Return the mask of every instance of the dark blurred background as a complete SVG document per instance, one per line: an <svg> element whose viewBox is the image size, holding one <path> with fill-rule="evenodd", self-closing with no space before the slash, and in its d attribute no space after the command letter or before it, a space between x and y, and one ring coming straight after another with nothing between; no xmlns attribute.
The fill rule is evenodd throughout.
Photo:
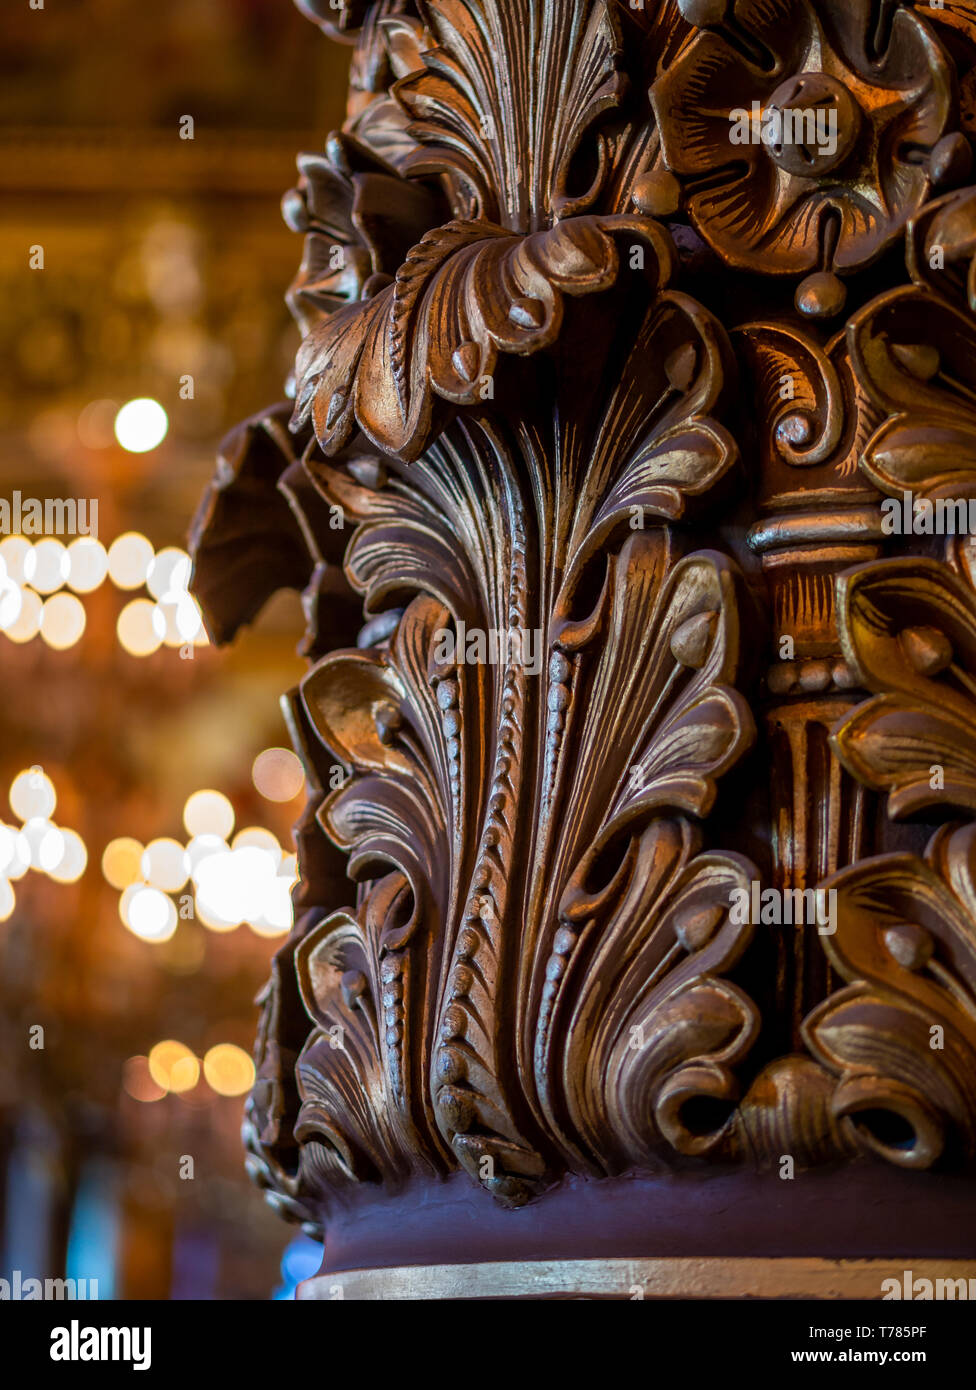
<svg viewBox="0 0 976 1390"><path fill-rule="evenodd" d="M234 423L279 399L298 338L282 301L302 248L280 219L279 197L295 180L295 153L318 148L343 115L348 50L330 43L285 0L59 0L35 11L21 0L0 17L0 439L0 498L9 501L0 558L0 1278L97 1278L100 1298L285 1298L317 1262L317 1247L273 1216L244 1177L239 1132L259 990L277 938L288 932L294 849L289 828L302 803L301 773L290 753L277 699L302 673L294 648L303 628L297 597L277 600L227 654L208 646L187 588L186 528L212 472L217 441ZM24 509L32 498L98 501L98 539L36 533Z"/></svg>

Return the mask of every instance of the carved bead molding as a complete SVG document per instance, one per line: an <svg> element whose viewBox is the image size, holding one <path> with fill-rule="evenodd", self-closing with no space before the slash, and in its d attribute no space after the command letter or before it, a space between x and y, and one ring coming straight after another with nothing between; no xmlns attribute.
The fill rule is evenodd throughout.
<svg viewBox="0 0 976 1390"><path fill-rule="evenodd" d="M916 5L885 0L346 0L298 0L329 36L355 44L347 121L307 155L283 211L305 246L288 299L302 332L290 400L231 435L195 526L196 588L215 640L228 641L281 586L303 592L309 673L283 704L308 780L295 929L272 964L245 1127L251 1173L279 1210L315 1230L349 1194L464 1169L499 1203L522 1205L565 1176L866 1160L916 1168L972 1165L976 1154L976 553L968 537L887 524L976 496L976 187L967 187L975 122L976 1ZM767 119L808 111L801 139L766 138ZM816 888L824 915L781 925L774 903L808 904Z"/></svg>

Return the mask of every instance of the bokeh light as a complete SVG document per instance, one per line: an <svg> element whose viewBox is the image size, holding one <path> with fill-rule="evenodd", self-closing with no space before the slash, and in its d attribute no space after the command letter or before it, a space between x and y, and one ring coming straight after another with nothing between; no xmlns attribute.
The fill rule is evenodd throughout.
<svg viewBox="0 0 976 1390"><path fill-rule="evenodd" d="M7 579L21 586L27 582L25 571L26 560L32 549L31 541L22 536L9 536L0 541L0 559L4 564Z"/></svg>
<svg viewBox="0 0 976 1390"><path fill-rule="evenodd" d="M120 613L117 623L117 633L120 644L131 655L138 657L149 656L159 649L165 636L165 623L156 605L145 599L136 599L129 602Z"/></svg>
<svg viewBox="0 0 976 1390"><path fill-rule="evenodd" d="M68 561L67 583L76 593L89 593L98 588L104 581L108 572L108 556L104 546L96 539L89 537L78 537L67 547Z"/></svg>
<svg viewBox="0 0 976 1390"><path fill-rule="evenodd" d="M195 598L189 594L183 594L175 604L175 621L177 630L184 642L193 642L201 636L203 629L203 620L201 611Z"/></svg>
<svg viewBox="0 0 976 1390"><path fill-rule="evenodd" d="M233 807L228 798L218 791L206 789L194 793L187 799L183 812L183 822L188 834L193 837L212 835L224 840L229 839L235 825L235 815Z"/></svg>
<svg viewBox="0 0 976 1390"><path fill-rule="evenodd" d="M0 879L4 876L9 865L13 863L16 853L18 832L12 827L0 823Z"/></svg>
<svg viewBox="0 0 976 1390"><path fill-rule="evenodd" d="M184 641L178 629L176 621L176 609L174 605L159 603L155 607L164 627L164 633L163 642L166 647L173 649L184 646Z"/></svg>
<svg viewBox="0 0 976 1390"><path fill-rule="evenodd" d="M63 543L53 538L45 538L40 540L31 548L24 561L24 579L34 590L42 594L52 593L61 588L67 579L69 570L69 559L67 550Z"/></svg>
<svg viewBox="0 0 976 1390"><path fill-rule="evenodd" d="M92 401L81 410L76 425L79 440L85 448L96 450L110 447L114 439L114 422L119 410L118 401L103 398Z"/></svg>
<svg viewBox="0 0 976 1390"><path fill-rule="evenodd" d="M36 816L28 820L23 827L23 834L30 847L30 859L31 867L47 873L59 863L65 850L63 833L51 821L41 816Z"/></svg>
<svg viewBox="0 0 976 1390"><path fill-rule="evenodd" d="M75 882L83 875L87 866L87 849L80 835L72 829L61 829L63 851L60 858L48 871L51 878L57 882L67 884Z"/></svg>
<svg viewBox="0 0 976 1390"><path fill-rule="evenodd" d="M81 601L73 594L59 593L48 599L43 606L40 623L40 634L46 644L56 650L66 650L76 643L82 636L86 623L86 613Z"/></svg>
<svg viewBox="0 0 976 1390"><path fill-rule="evenodd" d="M275 835L269 830L259 827L252 826L239 831L232 841L232 849L238 851L248 849L256 849L264 852L270 856L273 862L275 873L281 858L281 847Z"/></svg>
<svg viewBox="0 0 976 1390"><path fill-rule="evenodd" d="M229 1097L243 1095L252 1087L255 1075L254 1065L250 1056L242 1049L233 1044L225 1043L210 1048L204 1056L203 1069L205 1080L217 1094Z"/></svg>
<svg viewBox="0 0 976 1390"><path fill-rule="evenodd" d="M158 401L150 398L137 398L123 405L116 416L114 426L116 439L127 452L142 453L156 449L165 437L168 429L168 419L165 411Z"/></svg>
<svg viewBox="0 0 976 1390"><path fill-rule="evenodd" d="M186 1045L175 1040L165 1040L156 1044L148 1053L148 1070L153 1081L166 1091L178 1093L190 1090L196 1085L200 1074L199 1060Z"/></svg>
<svg viewBox="0 0 976 1390"><path fill-rule="evenodd" d="M144 941L154 943L166 941L174 934L178 923L176 908L171 898L155 887L138 884L127 888L120 903L120 915L125 902L124 922L132 933Z"/></svg>
<svg viewBox="0 0 976 1390"><path fill-rule="evenodd" d="M200 864L208 857L220 853L225 853L229 851L229 845L219 835L205 834L192 837L186 847L184 854L184 862L187 875L196 883Z"/></svg>
<svg viewBox="0 0 976 1390"><path fill-rule="evenodd" d="M198 894L196 900L196 914L202 925L210 931L218 934L236 931L242 924L240 918L228 919L209 906L205 898Z"/></svg>
<svg viewBox="0 0 976 1390"><path fill-rule="evenodd" d="M147 845L141 860L141 873L146 882L155 888L168 892L176 891L183 887L187 880L188 872L186 867L184 847L174 839L160 838L154 840Z"/></svg>
<svg viewBox="0 0 976 1390"><path fill-rule="evenodd" d="M53 783L40 766L36 765L20 772L14 779L10 788L9 797L11 808L21 821L27 821L37 817L45 818L51 816L56 808L57 796Z"/></svg>
<svg viewBox="0 0 976 1390"><path fill-rule="evenodd" d="M110 546L107 559L109 577L118 588L125 590L135 589L144 584L154 557L153 547L146 537L136 532L127 532L117 537Z"/></svg>
<svg viewBox="0 0 976 1390"><path fill-rule="evenodd" d="M102 871L105 878L112 887L121 892L141 879L141 863L143 852L143 846L139 841L129 837L121 837L111 841L104 850L101 863Z"/></svg>
<svg viewBox="0 0 976 1390"><path fill-rule="evenodd" d="M148 1058L140 1055L129 1058L123 1065L122 1084L127 1094L135 1100L145 1103L156 1101L163 1098L167 1093L166 1088L160 1086L154 1081L150 1072Z"/></svg>
<svg viewBox="0 0 976 1390"><path fill-rule="evenodd" d="M256 789L264 798L273 802L287 802L298 796L304 785L304 772L300 761L291 750L277 747L265 750L256 757L252 766L252 780Z"/></svg>
<svg viewBox="0 0 976 1390"><path fill-rule="evenodd" d="M20 616L23 605L23 591L17 584L4 577L0 582L0 631L7 630L15 624Z"/></svg>
<svg viewBox="0 0 976 1390"><path fill-rule="evenodd" d="M13 832L13 838L12 851L3 870L4 875L11 880L16 881L24 877L30 867L31 861L31 851L29 842L23 832L14 830L10 827L3 827Z"/></svg>
<svg viewBox="0 0 976 1390"><path fill-rule="evenodd" d="M146 578L146 586L150 594L158 600L177 599L186 593L190 579L191 563L189 555L184 551L175 547L167 547L156 554L149 567Z"/></svg>
<svg viewBox="0 0 976 1390"><path fill-rule="evenodd" d="M4 630L7 637L17 643L25 643L31 641L39 631L43 606L41 597L32 589L22 589L21 594L21 605L19 614L13 622L5 626Z"/></svg>
<svg viewBox="0 0 976 1390"><path fill-rule="evenodd" d="M272 938L287 934L293 926L294 916L291 894L294 879L278 876L268 884L262 902L260 913L250 919L250 927L258 936Z"/></svg>

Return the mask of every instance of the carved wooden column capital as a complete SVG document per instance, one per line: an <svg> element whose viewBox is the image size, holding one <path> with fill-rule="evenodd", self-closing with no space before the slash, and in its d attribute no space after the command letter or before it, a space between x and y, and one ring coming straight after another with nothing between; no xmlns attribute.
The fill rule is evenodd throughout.
<svg viewBox="0 0 976 1390"><path fill-rule="evenodd" d="M976 8L858 0L355 0L297 0L330 36L355 44L347 121L300 164L283 212L305 247L288 299L302 333L288 402L243 426L227 443L195 528L196 588L214 637L226 641L282 585L304 592L309 673L284 704L311 793L298 833L302 877L295 931L274 959L245 1130L251 1173L286 1216L341 1235L349 1213L478 1198L487 1251L577 1191L585 1208L633 1200L635 1221L691 1184L779 1182L788 1158L802 1182L830 1182L840 1211L865 1181L920 1202L939 1231L973 1208L976 1110L976 553L968 536L919 531L911 518L976 496L976 188L970 188ZM852 1220L847 1255L880 1253L887 1237ZM796 1254L818 1253L797 1216ZM580 1234L575 1259L598 1254Z"/></svg>

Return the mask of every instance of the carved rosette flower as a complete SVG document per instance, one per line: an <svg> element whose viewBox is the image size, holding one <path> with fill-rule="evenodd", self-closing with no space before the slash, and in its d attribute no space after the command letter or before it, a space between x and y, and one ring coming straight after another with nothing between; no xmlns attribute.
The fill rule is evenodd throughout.
<svg viewBox="0 0 976 1390"><path fill-rule="evenodd" d="M707 24L654 85L652 94L665 164L682 182L687 210L697 230L731 267L795 276L816 271L852 272L876 258L923 202L930 184L923 153L932 149L944 131L952 106L952 73L942 50L922 18L901 7L885 8L885 26L873 29L878 7L865 0L738 0L724 8L709 6ZM754 101L762 114L807 110L833 120L836 139L770 142L732 143L738 113L751 113Z"/></svg>

